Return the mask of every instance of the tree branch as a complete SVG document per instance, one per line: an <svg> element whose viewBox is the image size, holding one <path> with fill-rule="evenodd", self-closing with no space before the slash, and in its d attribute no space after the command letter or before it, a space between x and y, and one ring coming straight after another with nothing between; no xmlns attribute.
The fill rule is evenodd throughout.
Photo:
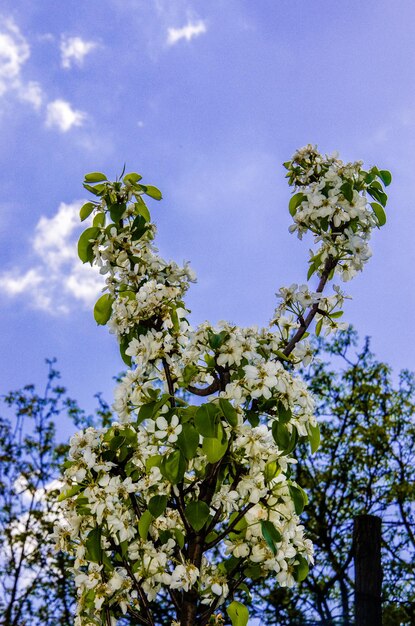
<svg viewBox="0 0 415 626"><path fill-rule="evenodd" d="M216 376L214 380L208 387L204 388L199 388L189 385L186 389L191 393L195 395L202 396L206 396L210 395L214 393L220 389L220 381Z"/></svg>
<svg viewBox="0 0 415 626"><path fill-rule="evenodd" d="M249 503L235 518L229 526L212 541L206 544L205 549L208 550L216 545L231 532L236 525L253 506L256 506L252 503Z"/></svg>
<svg viewBox="0 0 415 626"><path fill-rule="evenodd" d="M312 322L319 309L319 305L318 302L312 305L309 312L301 324L300 327L288 343L282 352L288 357L294 349L296 345L302 338L305 333ZM316 292L318 293L322 293L328 280L330 274L337 264L337 260L330 256L329 256L326 261Z"/></svg>

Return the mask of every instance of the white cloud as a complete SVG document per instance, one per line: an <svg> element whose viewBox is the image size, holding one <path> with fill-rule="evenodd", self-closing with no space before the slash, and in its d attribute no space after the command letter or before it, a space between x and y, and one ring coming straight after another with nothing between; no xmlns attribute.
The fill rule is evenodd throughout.
<svg viewBox="0 0 415 626"><path fill-rule="evenodd" d="M30 56L30 49L27 42L12 19L2 19L0 27L0 95L3 95L9 88L13 88L19 83L21 68Z"/></svg>
<svg viewBox="0 0 415 626"><path fill-rule="evenodd" d="M44 107L46 97L40 84L32 80L25 80L23 76L23 69L30 57L30 46L13 19L0 16L0 98L5 97L9 94L21 101L27 103L37 111L42 111L46 116L46 126L55 128L64 133L77 126L81 126L86 117L85 113L72 107L70 103L60 98L50 102ZM70 67L71 62L81 63L85 55L89 53L96 44L75 37L73 38L63 39L61 44L62 62L65 67Z"/></svg>
<svg viewBox="0 0 415 626"><path fill-rule="evenodd" d="M32 81L26 82L22 80L21 73L23 67L30 57L30 47L27 41L21 33L18 27L11 18L4 18L0 17L0 97L5 95L10 92L14 93L20 100L28 102L38 111L42 103L43 95L39 83Z"/></svg>
<svg viewBox="0 0 415 626"><path fill-rule="evenodd" d="M83 265L77 255L77 237L82 227L79 221L79 208L83 202L76 202L69 204L61 203L56 214L49 218L42 216L36 226L31 246L35 261L27 271L18 266L0 274L0 287L3 293L12 298L22 296L33 307L53 314L68 313L73 303L77 302L89 307L95 302L103 285L102 277L88 265Z"/></svg>
<svg viewBox="0 0 415 626"><path fill-rule="evenodd" d="M193 22L189 21L184 27L180 28L168 28L167 45L174 45L183 39L189 42L192 38L200 36L202 34L206 33L207 29L205 22L202 20L198 20L197 22Z"/></svg>
<svg viewBox="0 0 415 626"><path fill-rule="evenodd" d="M43 101L43 91L39 83L33 81L29 81L28 83L20 85L18 92L20 99L27 102L33 106L37 111L41 108Z"/></svg>
<svg viewBox="0 0 415 626"><path fill-rule="evenodd" d="M73 109L70 103L62 99L57 99L47 104L46 110L46 125L49 127L56 127L63 133L68 131L75 126L81 126L85 120L86 114L79 110Z"/></svg>
<svg viewBox="0 0 415 626"><path fill-rule="evenodd" d="M83 40L81 37L70 37L62 36L60 47L61 55L61 64L63 68L70 69L74 64L81 66L83 63L85 56L89 54L93 49L97 47L97 42Z"/></svg>

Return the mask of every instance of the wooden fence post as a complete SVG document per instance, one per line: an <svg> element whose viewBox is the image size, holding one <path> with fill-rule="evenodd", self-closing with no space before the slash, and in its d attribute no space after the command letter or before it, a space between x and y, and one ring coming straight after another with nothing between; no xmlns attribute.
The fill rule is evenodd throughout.
<svg viewBox="0 0 415 626"><path fill-rule="evenodd" d="M354 520L353 536L355 572L355 626L382 626L382 605L381 590L382 578L381 555L381 519L373 515L359 515Z"/></svg>

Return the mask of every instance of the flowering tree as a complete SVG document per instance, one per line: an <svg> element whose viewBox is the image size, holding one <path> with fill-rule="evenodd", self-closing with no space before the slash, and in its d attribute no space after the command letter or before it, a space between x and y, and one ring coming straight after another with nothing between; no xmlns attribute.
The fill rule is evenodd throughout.
<svg viewBox="0 0 415 626"><path fill-rule="evenodd" d="M156 230L143 196L161 200L159 189L141 183L141 176L133 172L112 183L99 171L86 175L84 187L98 198L80 208L82 221L93 214L93 223L80 237L78 248L81 261L97 265L106 279L106 293L98 299L94 311L96 322L108 325L118 339L122 357L129 368L117 387L115 405L119 420L106 429L89 428L73 436L65 470L65 486L61 497L65 519L56 529L58 547L73 555L78 598L76 626L113 625L126 613L139 624L155 625L153 603L169 603L172 624L187 626L225 623L220 608L224 603L233 626L246 626L249 615L243 600L259 579L274 576L279 585L290 587L307 576L313 550L299 518L307 501L306 493L292 478L293 451L298 441L308 439L313 453L319 445L319 430L313 414L313 401L296 369L313 357L306 337L314 320L316 335L338 329L344 295L337 285L330 296L323 291L336 274L349 281L370 257L368 242L372 229L385 224L386 186L391 180L389 172L374 167L364 172L361 162L345 164L335 156L321 156L313 146L305 146L286 164L288 181L295 191L288 206L294 222L290 229L301 237L309 231L315 236L308 277L318 274L318 286L314 291L305 285L279 289L279 302L268 328L241 328L225 322L215 327L206 322L192 329L183 297L195 276L189 267L162 260L153 244Z"/></svg>

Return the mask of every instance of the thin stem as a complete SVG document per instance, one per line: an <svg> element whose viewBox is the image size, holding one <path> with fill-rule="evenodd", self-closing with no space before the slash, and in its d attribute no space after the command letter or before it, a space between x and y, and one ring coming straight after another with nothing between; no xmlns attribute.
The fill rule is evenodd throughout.
<svg viewBox="0 0 415 626"><path fill-rule="evenodd" d="M169 393L171 397L171 404L173 408L175 405L175 395L174 384L172 379L170 370L169 366L165 357L162 357L162 362L165 374L168 387Z"/></svg>
<svg viewBox="0 0 415 626"><path fill-rule="evenodd" d="M288 357L294 349L297 343L300 341L315 317L319 310L319 305L318 302L313 304L304 320L300 322L300 327L284 349L283 352ZM318 293L322 293L332 271L337 266L337 260L330 256L329 256L326 261L316 292Z"/></svg>
<svg viewBox="0 0 415 626"><path fill-rule="evenodd" d="M179 614L180 610L181 610L181 606L179 601L178 596L173 589L169 589L169 594L172 600L178 614Z"/></svg>

